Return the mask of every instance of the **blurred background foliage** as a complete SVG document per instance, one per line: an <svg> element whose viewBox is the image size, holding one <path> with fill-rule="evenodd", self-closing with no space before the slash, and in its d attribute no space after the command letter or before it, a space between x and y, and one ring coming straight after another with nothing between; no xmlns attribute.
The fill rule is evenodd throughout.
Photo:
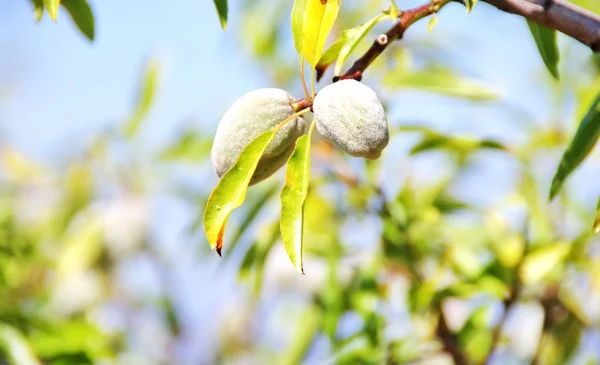
<svg viewBox="0 0 600 365"><path fill-rule="evenodd" d="M207 159L218 117L201 126L185 124L164 147L148 146L140 136L165 79L160 58L150 59L139 78L139 90L127 119L97 131L76 154L52 163L37 162L4 137L0 139L0 364L84 364L89 363L180 364L401 364L405 363L594 364L600 363L600 240L591 230L600 188L600 158L593 152L552 203L547 200L550 183L563 151L599 90L600 59L572 40L561 37L560 82L550 78L531 40L513 52L534 67L525 70L535 82L513 96L492 82L520 70L505 69L510 60L485 58L499 38L488 41L476 36L478 27L490 27L501 33L507 16L481 3L466 20L458 3L439 13L439 25L430 33L422 20L369 68L363 81L376 89L386 108L393 138L380 161L364 161L345 156L315 133L312 161L312 181L305 212L305 276L297 275L280 242L278 197L283 181L281 173L250 189L245 205L233 214L225 239L224 257L219 260L206 244L201 227L203 206L216 178ZM230 39L256 66L263 83L302 95L289 24L290 2L247 0L230 4ZM149 218L162 208L154 199L159 194L186 203L193 213L179 237L187 243L176 256L156 237L154 225L165 224ZM376 16L389 5L386 1L344 2L331 38ZM176 269L187 259L200 269L203 280L185 279ZM350 62L364 51L378 32L390 26L390 21L377 24L350 58ZM74 21L88 39L94 39L93 24ZM580 0L576 4L600 13L598 1ZM221 31L213 25L204 29L204 38ZM419 2L396 1L403 9ZM187 181L186 176L201 176L197 184ZM202 11L214 12L213 4L206 2ZM528 36L525 21L521 20L522 37ZM319 84L331 81L331 68ZM200 304L185 307L185 300Z"/></svg>

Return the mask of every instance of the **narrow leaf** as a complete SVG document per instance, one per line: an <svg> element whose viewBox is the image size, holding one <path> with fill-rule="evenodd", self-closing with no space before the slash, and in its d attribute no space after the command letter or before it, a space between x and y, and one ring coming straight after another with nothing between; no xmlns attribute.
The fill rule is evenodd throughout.
<svg viewBox="0 0 600 365"><path fill-rule="evenodd" d="M294 44L297 52L301 57L303 54L302 50L304 41L304 24L306 16L306 12L308 3L307 0L295 0L293 6L291 19L292 29L294 40Z"/></svg>
<svg viewBox="0 0 600 365"><path fill-rule="evenodd" d="M544 63L551 74L557 81L559 79L558 64L560 58L557 41L557 35L556 31L535 22L528 20L527 23L535 41L540 55Z"/></svg>
<svg viewBox="0 0 600 365"><path fill-rule="evenodd" d="M221 254L222 245L224 231L227 220L232 211L241 205L245 198L248 186L260 159L266 148L274 137L279 127L263 133L247 145L232 168L223 176L212 192L207 203L204 214L204 227L208 241L212 249L216 249L217 253Z"/></svg>
<svg viewBox="0 0 600 365"><path fill-rule="evenodd" d="M280 228L284 244L287 252L292 262L298 271L303 275L302 254L304 204L308 191L310 176L310 131L309 134L302 136L297 140L295 150L288 160L286 168L286 183L281 193L281 211Z"/></svg>
<svg viewBox="0 0 600 365"><path fill-rule="evenodd" d="M94 17L91 9L87 1L88 0L62 0L61 4L68 12L76 25L80 30L90 41L94 41L95 26Z"/></svg>
<svg viewBox="0 0 600 365"><path fill-rule="evenodd" d="M343 65L359 43L374 26L379 22L388 17L387 15L383 14L373 18L367 22L357 27L346 30L343 32L343 36L347 39L339 54L336 64L335 70L335 74L338 75L341 73Z"/></svg>
<svg viewBox="0 0 600 365"><path fill-rule="evenodd" d="M428 25L428 31L430 32L434 29L438 22L438 18L436 14L434 13L432 17L430 19Z"/></svg>
<svg viewBox="0 0 600 365"><path fill-rule="evenodd" d="M484 84L456 75L448 70L433 67L422 71L408 72L397 72L388 76L384 79L384 83L389 86L402 89L414 89L456 97L464 98L475 101L488 101L497 99L499 96L497 92Z"/></svg>
<svg viewBox="0 0 600 365"><path fill-rule="evenodd" d="M327 37L337 17L341 0L307 0L308 2L304 16L302 42L302 54L314 69L321 57Z"/></svg>
<svg viewBox="0 0 600 365"><path fill-rule="evenodd" d="M388 15L390 16L391 20L395 22L397 20L400 9L395 2L395 0L391 0L391 4Z"/></svg>
<svg viewBox="0 0 600 365"><path fill-rule="evenodd" d="M139 94L136 108L132 116L127 123L125 127L127 136L132 137L136 134L143 121L147 116L155 99L158 87L158 82L160 70L160 66L158 62L154 61L150 61L144 72L139 88Z"/></svg>
<svg viewBox="0 0 600 365"><path fill-rule="evenodd" d="M32 3L34 7L34 19L38 22L41 20L44 13L44 4L43 0L31 0Z"/></svg>
<svg viewBox="0 0 600 365"><path fill-rule="evenodd" d="M541 281L547 275L559 266L561 262L570 252L571 245L560 242L549 246L536 250L525 257L519 271L519 275L522 281L526 284L532 284Z"/></svg>
<svg viewBox="0 0 600 365"><path fill-rule="evenodd" d="M226 30L227 23L228 17L228 4L227 0L213 0L216 7L220 22L221 26L223 30Z"/></svg>
<svg viewBox="0 0 600 365"><path fill-rule="evenodd" d="M478 0L465 0L465 4L467 9L467 12L470 13L475 6Z"/></svg>
<svg viewBox="0 0 600 365"><path fill-rule="evenodd" d="M198 132L190 129L183 132L178 138L178 140L164 150L159 155L160 160L172 161L197 163L201 161L209 155L212 144L212 138L205 136Z"/></svg>
<svg viewBox="0 0 600 365"><path fill-rule="evenodd" d="M329 67L338 57L343 47L347 42L347 38L342 34L339 39L330 46L323 54L319 62L315 68L316 72L317 81L320 81L323 75Z"/></svg>
<svg viewBox="0 0 600 365"><path fill-rule="evenodd" d="M271 186L259 193L253 201L245 203L250 207L245 211L244 218L236 230L230 243L230 250L233 250L249 227L255 221L259 214L270 201L279 189L277 184L272 184Z"/></svg>
<svg viewBox="0 0 600 365"><path fill-rule="evenodd" d="M52 20L56 22L60 1L61 0L43 0L46 9L50 16L51 16Z"/></svg>
<svg viewBox="0 0 600 365"><path fill-rule="evenodd" d="M599 196L596 212L596 217L593 228L595 233L600 233L600 198Z"/></svg>
<svg viewBox="0 0 600 365"><path fill-rule="evenodd" d="M560 190L564 182L567 178L581 163L593 148L600 136L600 93L599 93L581 122L576 133L567 149L563 155L560 163L551 184L550 195L550 200L552 200Z"/></svg>

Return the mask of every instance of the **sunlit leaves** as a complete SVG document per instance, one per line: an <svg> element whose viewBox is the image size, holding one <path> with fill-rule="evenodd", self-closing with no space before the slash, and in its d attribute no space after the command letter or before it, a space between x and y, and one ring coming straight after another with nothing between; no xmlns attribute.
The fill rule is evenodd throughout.
<svg viewBox="0 0 600 365"><path fill-rule="evenodd" d="M212 139L207 136L204 136L193 130L186 130L179 136L175 142L160 153L160 159L167 161L191 162L196 163L202 161L209 155L212 144Z"/></svg>
<svg viewBox="0 0 600 365"><path fill-rule="evenodd" d="M434 13L430 19L428 23L428 31L430 32L434 29L438 22L438 18L437 14Z"/></svg>
<svg viewBox="0 0 600 365"><path fill-rule="evenodd" d="M302 136L297 140L295 150L288 160L286 168L286 182L281 194L281 214L280 227L283 240L286 250L293 264L300 273L303 273L302 256L304 202L308 193L308 189L310 177L310 133Z"/></svg>
<svg viewBox="0 0 600 365"><path fill-rule="evenodd" d="M226 223L231 212L242 204L245 198L248 186L260 159L266 148L274 137L279 128L278 127L270 131L264 132L247 145L232 168L225 174L214 189L210 196L205 209L204 218L204 227L208 241L212 249L216 249L217 253L221 252L223 241L223 236Z"/></svg>
<svg viewBox="0 0 600 365"><path fill-rule="evenodd" d="M500 95L494 89L482 83L459 76L446 69L432 67L421 71L414 71L396 72L387 76L383 81L387 86L397 89L408 89L419 90L477 101L488 101L497 99Z"/></svg>
<svg viewBox="0 0 600 365"><path fill-rule="evenodd" d="M31 0L32 4L34 7L34 19L38 22L41 20L44 13L44 4L43 0Z"/></svg>
<svg viewBox="0 0 600 365"><path fill-rule="evenodd" d="M46 9L50 16L51 16L52 20L56 21L58 13L59 6L60 4L60 0L43 0Z"/></svg>
<svg viewBox="0 0 600 365"><path fill-rule="evenodd" d="M304 25L306 17L307 5L309 0L295 0L292 11L291 19L292 31L294 39L294 43L297 53L301 56L303 55L304 35Z"/></svg>
<svg viewBox="0 0 600 365"><path fill-rule="evenodd" d="M216 8L220 22L222 29L225 30L227 25L228 15L228 0L213 0L216 7Z"/></svg>
<svg viewBox="0 0 600 365"><path fill-rule="evenodd" d="M539 282L546 276L558 267L558 266L570 252L571 246L563 242L559 242L549 246L541 248L527 255L524 259L519 271L519 275L523 283L527 284L531 284Z"/></svg>
<svg viewBox="0 0 600 365"><path fill-rule="evenodd" d="M301 0L295 2L292 14L292 28L294 36L295 47L299 54L305 58L310 65L314 68L320 59L324 48L327 37L337 17L341 0Z"/></svg>
<svg viewBox="0 0 600 365"><path fill-rule="evenodd" d="M595 233L600 233L600 199L599 197L596 211L596 217L593 228Z"/></svg>
<svg viewBox="0 0 600 365"><path fill-rule="evenodd" d="M155 60L151 60L145 68L139 87L137 104L133 114L125 126L125 132L129 138L136 135L142 123L146 118L155 99L158 89L160 70L160 64Z"/></svg>
<svg viewBox="0 0 600 365"><path fill-rule="evenodd" d="M550 199L553 199L560 190L564 182L567 178L581 163L593 148L600 136L600 95L599 93L581 122L576 133L567 149L563 155L560 163L553 179L550 191Z"/></svg>
<svg viewBox="0 0 600 365"><path fill-rule="evenodd" d="M559 59L559 53L557 41L557 34L555 30L546 27L533 21L527 20L527 23L532 34L541 57L548 70L555 79L559 79L558 65Z"/></svg>
<svg viewBox="0 0 600 365"><path fill-rule="evenodd" d="M465 0L465 4L467 8L467 12L469 12L470 13L475 6L478 1L479 0Z"/></svg>
<svg viewBox="0 0 600 365"><path fill-rule="evenodd" d="M76 25L80 30L90 41L94 41L95 27L94 17L90 7L87 0L62 0L61 3L62 5L68 12Z"/></svg>
<svg viewBox="0 0 600 365"><path fill-rule="evenodd" d="M389 17L383 13L371 19L362 25L349 29L344 30L338 40L329 47L316 67L317 71L321 74L328 68L330 64L337 59L336 65L334 71L335 75L339 75L345 62L360 42L373 27L379 22Z"/></svg>
<svg viewBox="0 0 600 365"><path fill-rule="evenodd" d="M14 328L6 324L0 323L0 353L5 353L13 364L26 365L37 365L41 364L36 358L29 344L24 336Z"/></svg>

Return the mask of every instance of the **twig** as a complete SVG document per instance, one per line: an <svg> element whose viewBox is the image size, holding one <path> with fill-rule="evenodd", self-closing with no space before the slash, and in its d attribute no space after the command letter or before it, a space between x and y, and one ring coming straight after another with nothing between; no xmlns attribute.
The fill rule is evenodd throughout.
<svg viewBox="0 0 600 365"><path fill-rule="evenodd" d="M518 15L541 24L549 28L557 30L586 45L596 52L600 51L600 15L590 12L563 0L482 0L505 12Z"/></svg>
<svg viewBox="0 0 600 365"><path fill-rule="evenodd" d="M600 16L562 0L481 0L505 12L518 15L525 18L561 32L588 46L595 52L600 51ZM387 32L379 36L364 55L357 59L348 71L342 75L334 77L333 82L345 79L354 79L360 81L365 70L394 40L401 39L405 31L415 22L438 11L449 2L461 2L456 0L434 0L415 8L400 12L398 22Z"/></svg>
<svg viewBox="0 0 600 365"><path fill-rule="evenodd" d="M345 79L354 79L360 81L363 73L366 69L392 42L401 38L408 27L417 21L436 12L444 6L455 0L434 0L425 4L415 8L400 12L398 22L387 32L379 36L374 42L366 53L356 61L347 72L340 76L334 77L333 82Z"/></svg>
<svg viewBox="0 0 600 365"><path fill-rule="evenodd" d="M436 333L437 337L441 340L444 347L444 351L448 352L452 357L456 365L466 365L471 364L469 360L461 350L460 352L460 345L456 337L450 330L446 322L443 314L440 310L437 328Z"/></svg>

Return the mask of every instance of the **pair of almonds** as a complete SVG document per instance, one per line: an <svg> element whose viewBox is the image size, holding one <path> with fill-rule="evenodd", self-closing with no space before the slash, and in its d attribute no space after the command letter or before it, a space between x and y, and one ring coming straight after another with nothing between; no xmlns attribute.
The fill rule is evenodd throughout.
<svg viewBox="0 0 600 365"><path fill-rule="evenodd" d="M389 131L383 107L374 91L365 85L355 80L343 80L327 86L320 91L315 98L313 108L317 130L326 138L339 148L352 156L376 160L389 142ZM234 164L245 147L260 134L274 128L280 123L294 114L292 103L295 99L285 90L273 88L266 88L249 92L236 101L223 116L218 126L211 153L213 166L219 177L223 176ZM294 149L296 140L304 133L306 123L302 117L297 117L283 125L266 149L249 184L254 184L269 177L284 165Z"/></svg>

